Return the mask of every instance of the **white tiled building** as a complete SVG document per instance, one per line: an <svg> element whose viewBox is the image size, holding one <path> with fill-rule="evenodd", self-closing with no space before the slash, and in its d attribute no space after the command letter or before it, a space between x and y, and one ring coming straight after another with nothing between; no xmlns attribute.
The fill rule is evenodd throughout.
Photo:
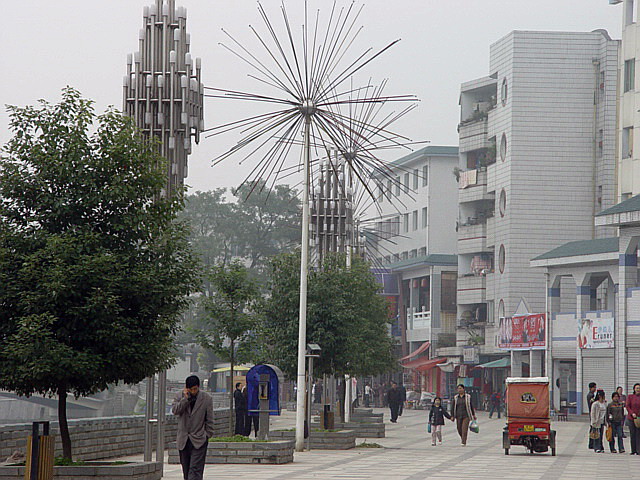
<svg viewBox="0 0 640 480"><path fill-rule="evenodd" d="M584 33L514 31L490 46L490 75L463 84L461 88L460 163L458 249L458 347L476 343L480 362L497 358L490 355L508 353L497 350L497 319L519 313L545 313L545 274L530 267L530 259L569 241L601 237L609 233L594 226L594 215L615 203L616 102L619 41L611 40L605 30ZM542 351L532 351L525 359L533 376L542 371ZM512 373L521 375L521 354L511 355ZM440 351L440 355L456 354L452 348Z"/></svg>

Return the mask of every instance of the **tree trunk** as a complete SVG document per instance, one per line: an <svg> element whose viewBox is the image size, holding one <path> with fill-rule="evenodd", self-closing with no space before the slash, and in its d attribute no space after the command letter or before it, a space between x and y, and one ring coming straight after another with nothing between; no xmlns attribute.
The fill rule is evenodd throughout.
<svg viewBox="0 0 640 480"><path fill-rule="evenodd" d="M72 451L71 442L67 419L67 394L66 389L60 388L58 394L59 399L58 402L58 417L60 433L63 450L63 458L70 461L72 460Z"/></svg>
<svg viewBox="0 0 640 480"><path fill-rule="evenodd" d="M229 415L229 434L233 435L235 431L234 428L234 392L235 388L234 383L234 342L232 338L230 341L230 371L229 388L230 392Z"/></svg>
<svg viewBox="0 0 640 480"><path fill-rule="evenodd" d="M345 410L346 406L345 404L346 386L345 377L341 375L340 379L342 387L340 390L339 394L340 410L340 415L341 423L345 423Z"/></svg>

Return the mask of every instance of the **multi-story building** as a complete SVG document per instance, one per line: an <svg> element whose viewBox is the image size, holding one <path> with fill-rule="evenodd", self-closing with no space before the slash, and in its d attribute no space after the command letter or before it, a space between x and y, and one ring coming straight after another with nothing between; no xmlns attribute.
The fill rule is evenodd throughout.
<svg viewBox="0 0 640 480"><path fill-rule="evenodd" d="M594 215L615 203L616 115L617 74L619 42L612 40L605 30L584 33L514 31L490 46L490 75L462 84L460 98L461 120L459 127L460 147L459 186L457 347L438 350L439 355L466 357L470 363L494 361L510 352L498 349L498 319L524 313L544 313L546 297L543 271L530 267L530 259L569 241L595 239L611 232L594 227ZM511 366L511 374L542 374L542 350L512 351L510 358L493 365Z"/></svg>
<svg viewBox="0 0 640 480"><path fill-rule="evenodd" d="M399 337L402 355L414 360L420 359L421 365L433 358L434 350L431 346L446 345L455 343L456 246L457 186L454 171L458 163L458 147L428 146L389 164L390 171L395 178L386 182L379 191L378 200L380 215L368 237L374 240L378 266L395 274L399 324L395 331ZM436 391L435 385L430 385L429 390ZM434 376L433 383L438 381Z"/></svg>

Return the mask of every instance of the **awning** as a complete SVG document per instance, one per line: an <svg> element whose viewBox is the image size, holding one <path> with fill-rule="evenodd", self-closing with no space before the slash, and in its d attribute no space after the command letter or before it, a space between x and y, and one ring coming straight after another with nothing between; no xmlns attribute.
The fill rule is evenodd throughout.
<svg viewBox="0 0 640 480"><path fill-rule="evenodd" d="M437 358L433 359L423 358L419 358L403 365L403 368L411 369L415 370L419 372L425 372L433 368L439 364L446 362L446 358Z"/></svg>
<svg viewBox="0 0 640 480"><path fill-rule="evenodd" d="M412 358L422 353L428 349L430 345L430 341L426 341L417 349L413 352L406 356L399 359L400 362L411 359Z"/></svg>
<svg viewBox="0 0 640 480"><path fill-rule="evenodd" d="M511 363L510 362L510 358L506 357L505 357L498 360L493 361L483 364L477 366L476 368L506 368L510 367Z"/></svg>

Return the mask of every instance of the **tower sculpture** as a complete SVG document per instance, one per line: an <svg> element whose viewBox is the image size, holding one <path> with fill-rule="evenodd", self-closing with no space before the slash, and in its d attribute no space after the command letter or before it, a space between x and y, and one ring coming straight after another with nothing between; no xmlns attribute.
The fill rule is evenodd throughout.
<svg viewBox="0 0 640 480"><path fill-rule="evenodd" d="M159 153L167 159L167 192L171 192L178 186L182 186L188 174L187 158L192 148L192 139L199 144L200 134L204 128L203 104L204 88L201 79L201 58L193 59L190 50L190 36L186 31L187 8L175 6L175 0L156 0L154 4L143 8L143 26L139 32L139 51L128 55L127 70L123 83L123 112L134 119L137 126L146 137L159 139Z"/></svg>

